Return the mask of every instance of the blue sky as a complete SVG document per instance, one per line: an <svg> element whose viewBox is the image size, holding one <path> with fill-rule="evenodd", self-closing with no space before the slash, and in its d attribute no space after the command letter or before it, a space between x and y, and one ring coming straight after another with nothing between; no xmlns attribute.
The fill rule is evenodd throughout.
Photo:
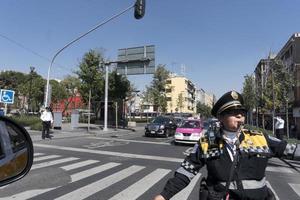
<svg viewBox="0 0 300 200"><path fill-rule="evenodd" d="M242 91L244 75L253 73L255 67L261 58L266 58L270 51L277 53L294 32L300 32L300 0L294 0L285 1L279 0L175 0L147 0L146 16L140 20L134 19L132 10L90 34L62 52L57 58L51 72L51 78L62 79L76 69L84 53L91 49L105 49L105 56L112 60L117 59L117 50L123 48L147 45L156 45L156 64L165 64L170 71L181 74L181 64L186 66L185 75L199 87L219 97L229 90L234 89L238 91ZM66 44L100 22L105 20L134 3L134 0L19 0L0 0L0 70L9 69L29 73L29 66L34 66L39 74L46 77L50 60L56 52ZM150 84L152 75L129 76L138 89L143 89L145 84Z"/></svg>

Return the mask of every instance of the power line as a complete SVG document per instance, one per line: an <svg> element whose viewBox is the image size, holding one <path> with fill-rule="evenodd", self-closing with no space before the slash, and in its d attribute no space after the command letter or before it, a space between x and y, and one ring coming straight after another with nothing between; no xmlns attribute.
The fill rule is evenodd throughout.
<svg viewBox="0 0 300 200"><path fill-rule="evenodd" d="M44 56L43 56L29 48L25 46L19 42L16 41L0 33L0 37L1 37L11 42L21 48L41 58L44 60L48 61L50 64L51 60L50 59ZM64 69L68 71L72 71L71 70L67 68L60 65L58 65L58 67Z"/></svg>

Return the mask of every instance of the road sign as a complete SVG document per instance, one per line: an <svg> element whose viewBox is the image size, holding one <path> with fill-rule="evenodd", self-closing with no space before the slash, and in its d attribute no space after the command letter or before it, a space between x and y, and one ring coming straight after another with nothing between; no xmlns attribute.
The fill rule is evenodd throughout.
<svg viewBox="0 0 300 200"><path fill-rule="evenodd" d="M8 104L13 104L14 102L14 95L15 91L11 90L9 90L1 89L0 92L0 102Z"/></svg>
<svg viewBox="0 0 300 200"><path fill-rule="evenodd" d="M120 49L118 51L117 72L118 73L127 75L144 74L153 74L155 71L155 47L154 45L150 45L148 46L144 46L128 48Z"/></svg>

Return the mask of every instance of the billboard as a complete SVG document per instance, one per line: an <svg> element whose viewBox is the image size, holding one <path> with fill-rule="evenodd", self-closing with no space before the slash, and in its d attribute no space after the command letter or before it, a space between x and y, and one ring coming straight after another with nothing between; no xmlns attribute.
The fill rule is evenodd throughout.
<svg viewBox="0 0 300 200"><path fill-rule="evenodd" d="M118 73L126 75L147 74L153 74L155 71L155 46L153 45L147 45L149 46L144 46L128 48L119 49L118 51L117 72Z"/></svg>

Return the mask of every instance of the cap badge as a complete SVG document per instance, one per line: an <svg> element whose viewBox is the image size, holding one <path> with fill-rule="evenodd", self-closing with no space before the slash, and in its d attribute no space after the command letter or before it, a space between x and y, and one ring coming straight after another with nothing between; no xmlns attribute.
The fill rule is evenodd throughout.
<svg viewBox="0 0 300 200"><path fill-rule="evenodd" d="M238 96L237 92L233 91L231 93L232 98L236 100L238 99Z"/></svg>

